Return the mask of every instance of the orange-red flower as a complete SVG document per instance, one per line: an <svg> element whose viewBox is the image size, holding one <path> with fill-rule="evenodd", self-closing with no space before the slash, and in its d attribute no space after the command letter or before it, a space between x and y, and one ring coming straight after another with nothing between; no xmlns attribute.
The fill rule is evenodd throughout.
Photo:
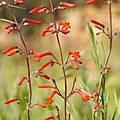
<svg viewBox="0 0 120 120"><path fill-rule="evenodd" d="M12 46L8 48L3 51L2 50L2 54L7 54L5 53L11 52L9 51L19 48L16 46Z"/></svg>
<svg viewBox="0 0 120 120"><path fill-rule="evenodd" d="M71 29L70 22L59 22L59 30L58 31L63 33L64 34L68 34L70 32L69 29L70 27Z"/></svg>
<svg viewBox="0 0 120 120"><path fill-rule="evenodd" d="M47 62L42 66L38 69L38 71L42 71L44 69L48 66L50 65L51 66L55 65L54 64L54 62L53 61L49 61Z"/></svg>
<svg viewBox="0 0 120 120"><path fill-rule="evenodd" d="M34 13L39 11L40 10L45 6L41 5L35 8L28 13L33 14L34 14Z"/></svg>
<svg viewBox="0 0 120 120"><path fill-rule="evenodd" d="M23 4L23 1L21 0L14 0L15 4L20 5L18 4Z"/></svg>
<svg viewBox="0 0 120 120"><path fill-rule="evenodd" d="M81 57L80 54L80 52L78 51L69 51L68 54L71 55L72 58L76 59Z"/></svg>
<svg viewBox="0 0 120 120"><path fill-rule="evenodd" d="M53 104L51 103L55 101L52 99L57 92L57 90L56 90L52 91L52 92L48 98L46 100L47 105L48 104Z"/></svg>
<svg viewBox="0 0 120 120"><path fill-rule="evenodd" d="M46 106L45 105L38 102L35 104L42 108L46 108Z"/></svg>
<svg viewBox="0 0 120 120"><path fill-rule="evenodd" d="M49 104L53 104L51 103L55 101L51 98L46 98L46 103Z"/></svg>
<svg viewBox="0 0 120 120"><path fill-rule="evenodd" d="M93 19L89 20L96 25L97 25L103 28L105 27L105 25Z"/></svg>
<svg viewBox="0 0 120 120"><path fill-rule="evenodd" d="M43 77L47 79L49 79L51 78L47 75L41 72L38 74L38 75Z"/></svg>
<svg viewBox="0 0 120 120"><path fill-rule="evenodd" d="M87 5L91 4L97 1L95 0L90 0L86 2Z"/></svg>
<svg viewBox="0 0 120 120"><path fill-rule="evenodd" d="M73 8L75 7L75 5L67 2L60 2L60 5L62 5L66 7Z"/></svg>
<svg viewBox="0 0 120 120"><path fill-rule="evenodd" d="M50 116L44 119L45 120L49 120L54 119L54 116Z"/></svg>
<svg viewBox="0 0 120 120"><path fill-rule="evenodd" d="M79 94L82 98L82 101L85 102L86 102L92 98L94 97L88 92L82 89L76 89L75 92Z"/></svg>
<svg viewBox="0 0 120 120"><path fill-rule="evenodd" d="M14 102L19 99L16 98L14 98L9 100L5 102L3 103L5 104L9 104Z"/></svg>
<svg viewBox="0 0 120 120"><path fill-rule="evenodd" d="M52 85L39 85L36 87L41 88L54 88L54 86Z"/></svg>
<svg viewBox="0 0 120 120"><path fill-rule="evenodd" d="M26 77L23 76L19 82L18 84L19 86L22 85L22 84L26 78Z"/></svg>
<svg viewBox="0 0 120 120"><path fill-rule="evenodd" d="M49 51L41 54L38 52L32 51L31 54L33 54L34 58L35 61L38 62L42 59L40 58L53 54L50 52Z"/></svg>
<svg viewBox="0 0 120 120"><path fill-rule="evenodd" d="M69 60L68 62L77 70L78 70L78 66L75 64L74 60Z"/></svg>

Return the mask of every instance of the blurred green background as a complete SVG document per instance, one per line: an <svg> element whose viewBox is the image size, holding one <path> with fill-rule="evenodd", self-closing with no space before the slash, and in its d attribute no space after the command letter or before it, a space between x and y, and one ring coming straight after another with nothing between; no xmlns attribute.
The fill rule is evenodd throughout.
<svg viewBox="0 0 120 120"><path fill-rule="evenodd" d="M68 77L69 91L71 88L72 81L75 75L77 79L76 87L82 87L86 89L93 94L97 89L96 85L98 84L98 72L92 58L91 53L91 46L88 33L87 22L92 18L102 22L108 27L108 13L106 1L102 0L97 1L95 4L88 6L84 5L86 1L80 0L64 0L67 2L75 3L77 7L74 9L68 9L64 11L60 11L56 13L57 21L69 21L72 27L70 30L70 34L66 35L60 34L60 38L62 46L64 53L64 60L69 50L77 50L81 51L81 59L84 63L78 67L80 68L77 72L71 67L69 66L66 68ZM25 63L24 56L17 55L10 57L1 54L2 51L8 47L15 44L19 45L21 48L23 47L20 41L18 34L14 31L12 34L8 35L4 29L7 24L6 22L0 22L0 76L0 120L26 120L26 107L22 104L18 105L14 103L9 105L4 105L4 101L5 101L16 96L23 99L27 96L28 89L27 88L28 84L24 82L22 86L18 87L18 82L22 76L26 76L26 67ZM28 14L30 10L42 4L49 6L48 0L35 1L31 0L24 0L24 5L20 6L26 8L26 10L15 10L19 22L24 18L29 18L39 20L43 22L41 26L33 25L21 29L29 49L32 50L38 51L41 53L47 51L52 51L59 59L59 51L56 42L55 36L48 33L43 39L40 35L40 33L51 21L51 15L42 14L40 15L36 14L32 15ZM108 109L107 120L111 120L115 110L118 110L114 120L119 120L120 116L120 109L119 105L120 99L120 53L120 36L119 34L113 38L113 49L109 64L112 67L107 75L106 84L106 93L108 96ZM93 104L91 100L91 102L83 103L79 95L75 95L69 99L67 113L71 112L72 120L91 120L92 108ZM32 120L41 120L50 115L56 114L55 105L59 106L61 115L63 116L63 101L57 96L55 96L55 103L52 105L47 105L47 109L43 109L36 106L31 111L32 116ZM52 84L52 82L48 81L43 78L39 77L40 78L32 78L33 88L33 103L37 101L45 104L45 100L49 95L52 90L50 89L38 89L36 86L39 84ZM49 68L44 71L46 73L51 75L57 82L62 93L64 88L62 72L61 69L57 66ZM96 36L96 42L97 40L101 64L103 64L103 49L101 46L101 42L103 42L105 50L105 54L107 54L108 45L109 41L105 35L101 34L102 35ZM120 3L117 2L112 5L113 17L113 30L119 29L120 23ZM4 7L0 9L0 17L6 19L13 20L9 8ZM43 58L40 63L35 63L32 57L30 59L31 68L31 72L36 70L43 64L51 58ZM54 0L56 6L61 0ZM96 33L99 31L94 28L94 32Z"/></svg>

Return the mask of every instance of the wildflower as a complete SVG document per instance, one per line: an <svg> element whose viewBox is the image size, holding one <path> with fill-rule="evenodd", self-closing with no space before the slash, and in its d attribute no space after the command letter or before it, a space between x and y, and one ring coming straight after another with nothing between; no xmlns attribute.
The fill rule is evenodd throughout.
<svg viewBox="0 0 120 120"><path fill-rule="evenodd" d="M41 76L47 79L49 79L51 78L47 75L41 72L40 71L39 76Z"/></svg>
<svg viewBox="0 0 120 120"><path fill-rule="evenodd" d="M86 2L87 5L91 4L97 1L95 0L90 0Z"/></svg>
<svg viewBox="0 0 120 120"><path fill-rule="evenodd" d="M21 4L23 4L23 1L21 0L14 0L14 3L18 5Z"/></svg>
<svg viewBox="0 0 120 120"><path fill-rule="evenodd" d="M73 56L70 56L75 59L82 57L80 56L80 52L78 51L79 52L73 51L69 51L68 54Z"/></svg>
<svg viewBox="0 0 120 120"><path fill-rule="evenodd" d="M73 8L75 7L75 5L70 3L64 2L60 2L60 5L62 5L66 7Z"/></svg>
<svg viewBox="0 0 120 120"><path fill-rule="evenodd" d="M53 66L54 62L53 61L49 61L46 63L38 69L38 71L42 71L44 69L48 66L51 65L49 66Z"/></svg>
<svg viewBox="0 0 120 120"><path fill-rule="evenodd" d="M33 14L36 12L37 12L45 6L41 5L35 8L28 13Z"/></svg>
<svg viewBox="0 0 120 120"><path fill-rule="evenodd" d="M54 119L54 116L50 116L44 119L45 120L49 120Z"/></svg>
<svg viewBox="0 0 120 120"><path fill-rule="evenodd" d="M22 85L22 84L26 78L26 77L23 76L19 82L18 84L19 86Z"/></svg>
<svg viewBox="0 0 120 120"><path fill-rule="evenodd" d="M19 99L16 98L14 98L9 100L5 102L3 103L5 104L9 104L16 101L17 100Z"/></svg>
<svg viewBox="0 0 120 120"><path fill-rule="evenodd" d="M95 25L94 24L95 28L96 28L100 30L102 29L101 26Z"/></svg>
<svg viewBox="0 0 120 120"><path fill-rule="evenodd" d="M50 53L49 51L41 54L38 52L32 51L31 54L33 54L34 58L35 61L38 62L42 59L40 58L50 55L52 55L51 51Z"/></svg>
<svg viewBox="0 0 120 120"><path fill-rule="evenodd" d="M58 6L57 9L60 10L66 10L66 7Z"/></svg>
<svg viewBox="0 0 120 120"><path fill-rule="evenodd" d="M76 89L75 92L77 93L82 97L82 101L85 102L86 102L92 98L94 97L89 93L86 91L82 89Z"/></svg>
<svg viewBox="0 0 120 120"><path fill-rule="evenodd" d="M9 23L11 24L8 24L5 28L5 30L9 29L8 30L7 34L9 34L14 30L18 30L18 26L17 28L16 24L15 24Z"/></svg>
<svg viewBox="0 0 120 120"><path fill-rule="evenodd" d="M48 104L53 104L51 103L55 101L52 99L57 92L57 90L56 90L52 91L52 92L48 98L46 100L47 105Z"/></svg>
<svg viewBox="0 0 120 120"><path fill-rule="evenodd" d="M12 27L13 24L11 23L9 24L4 28L7 29L9 28Z"/></svg>
<svg viewBox="0 0 120 120"><path fill-rule="evenodd" d="M54 86L52 85L39 85L36 87L41 88L54 88Z"/></svg>
<svg viewBox="0 0 120 120"><path fill-rule="evenodd" d="M19 51L20 50L15 50L17 51L14 51L8 54L8 56L12 56L18 53Z"/></svg>
<svg viewBox="0 0 120 120"><path fill-rule="evenodd" d="M74 61L79 64L82 64L82 61L78 60L75 59Z"/></svg>
<svg viewBox="0 0 120 120"><path fill-rule="evenodd" d="M77 70L78 70L78 66L75 64L74 60L69 60L68 62Z"/></svg>
<svg viewBox="0 0 120 120"><path fill-rule="evenodd" d="M90 21L96 25L97 25L103 28L105 27L105 25L95 20L91 19Z"/></svg>
<svg viewBox="0 0 120 120"><path fill-rule="evenodd" d="M70 32L69 29L70 27L71 29L70 22L59 22L59 32L62 32L64 34L68 34Z"/></svg>
<svg viewBox="0 0 120 120"><path fill-rule="evenodd" d="M47 32L51 32L51 28L53 27L53 23L52 23L46 28L44 29L46 30L44 30L40 33L43 38L45 36Z"/></svg>
<svg viewBox="0 0 120 120"><path fill-rule="evenodd" d="M7 54L5 53L11 52L9 51L19 48L16 46L12 46L8 48L3 51L2 50L2 54Z"/></svg>
<svg viewBox="0 0 120 120"><path fill-rule="evenodd" d="M41 24L43 23L41 22L36 20L25 18L23 19L23 23L26 22L36 24L40 25Z"/></svg>
<svg viewBox="0 0 120 120"><path fill-rule="evenodd" d="M95 102L94 107L94 109L97 109L99 105L99 102Z"/></svg>
<svg viewBox="0 0 120 120"><path fill-rule="evenodd" d="M38 102L37 101L36 105L42 108L46 108L46 106L45 105Z"/></svg>
<svg viewBox="0 0 120 120"><path fill-rule="evenodd" d="M46 103L49 104L53 104L51 103L55 101L51 98L46 98Z"/></svg>
<svg viewBox="0 0 120 120"><path fill-rule="evenodd" d="M38 14L40 14L46 11L46 8L42 8L44 9L40 9L38 12Z"/></svg>

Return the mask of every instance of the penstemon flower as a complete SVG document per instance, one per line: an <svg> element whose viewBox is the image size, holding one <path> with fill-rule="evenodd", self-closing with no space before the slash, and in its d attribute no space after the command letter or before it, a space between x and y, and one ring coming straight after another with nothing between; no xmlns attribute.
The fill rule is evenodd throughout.
<svg viewBox="0 0 120 120"><path fill-rule="evenodd" d="M54 119L54 116L50 116L44 119L45 120L49 120Z"/></svg>
<svg viewBox="0 0 120 120"><path fill-rule="evenodd" d="M97 1L95 0L90 0L86 2L87 5L91 4Z"/></svg>
<svg viewBox="0 0 120 120"><path fill-rule="evenodd" d="M3 103L5 104L9 104L14 102L18 100L17 98L14 98L9 100L5 102Z"/></svg>

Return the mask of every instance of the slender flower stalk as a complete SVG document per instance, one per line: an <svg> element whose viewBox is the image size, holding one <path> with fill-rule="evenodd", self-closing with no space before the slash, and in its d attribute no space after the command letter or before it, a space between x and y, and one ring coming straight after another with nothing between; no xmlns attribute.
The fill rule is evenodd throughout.
<svg viewBox="0 0 120 120"><path fill-rule="evenodd" d="M61 67L63 72L64 78L64 92L65 90L64 94L65 92L64 97L64 120L67 120L67 83L66 74L65 70L64 65L63 55L61 45L58 33L56 32L56 37L59 49L60 53L61 61ZM55 29L56 30L57 30L57 27L55 17L53 5L52 0L48 0L50 1L51 10L52 14L52 18Z"/></svg>
<svg viewBox="0 0 120 120"><path fill-rule="evenodd" d="M28 120L30 120L30 108L32 101L32 89L31 80L30 73L30 69L29 56L28 58L29 52L27 46L24 40L21 32L19 28L19 25L16 18L15 13L13 9L14 8L9 8L11 9L11 13L14 19L16 25L18 29L18 31L17 29L20 38L25 50L25 55L27 70L27 75L28 73L27 78L29 80L28 84L29 88L29 93L28 97L29 95L27 110L27 116ZM11 2L12 1L8 0L9 4L11 4Z"/></svg>
<svg viewBox="0 0 120 120"><path fill-rule="evenodd" d="M105 70L106 66L108 66L108 63L111 55L112 49L113 34L112 25L113 27L112 20L112 11L111 7L112 3L112 0L108 0L107 3L108 1L108 9L109 19L108 17L109 21L109 36L108 34L109 38L109 48L106 58L103 68L101 76L99 83L97 92L98 94L98 96L96 98L95 103L97 103L99 99L100 94L102 86L103 78L104 80ZM95 109L93 112L93 119L95 119ZM96 109L96 106L95 107Z"/></svg>

